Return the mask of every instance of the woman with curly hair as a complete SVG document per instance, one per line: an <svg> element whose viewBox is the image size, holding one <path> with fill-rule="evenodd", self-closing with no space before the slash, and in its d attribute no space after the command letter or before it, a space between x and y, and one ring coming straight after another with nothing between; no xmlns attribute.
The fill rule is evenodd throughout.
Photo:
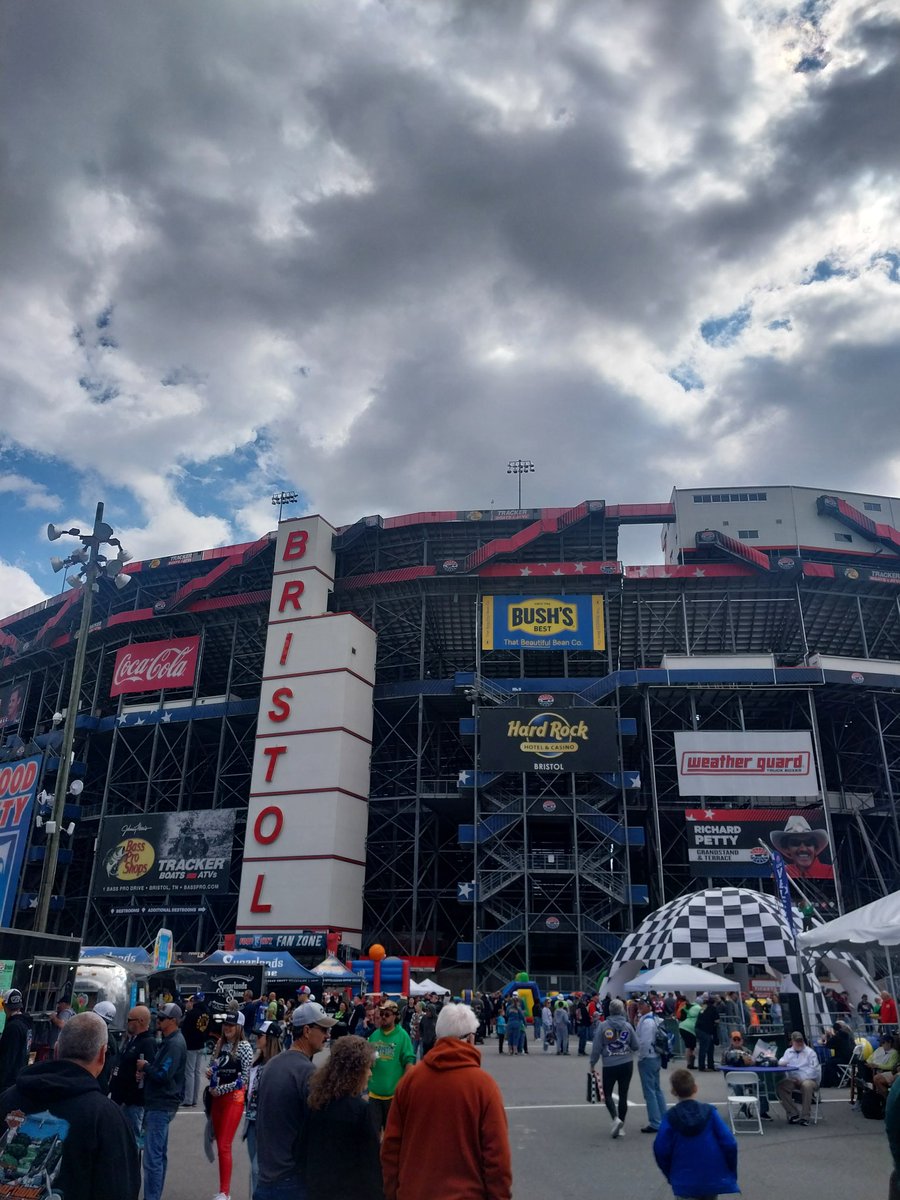
<svg viewBox="0 0 900 1200"><path fill-rule="evenodd" d="M305 1161L305 1178L309 1200L332 1200L336 1196L353 1196L355 1200L384 1200L379 1137L368 1111L368 1102L364 1097L375 1056L375 1048L358 1036L346 1035L333 1044L327 1062L317 1070L310 1083L307 1104L308 1110L302 1133L301 1161Z"/></svg>

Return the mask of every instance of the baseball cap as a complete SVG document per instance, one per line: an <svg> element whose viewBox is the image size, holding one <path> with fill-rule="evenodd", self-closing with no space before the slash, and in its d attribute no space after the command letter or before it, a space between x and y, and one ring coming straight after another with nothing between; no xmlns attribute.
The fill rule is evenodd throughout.
<svg viewBox="0 0 900 1200"><path fill-rule="evenodd" d="M256 1030L257 1035L275 1038L279 1038L283 1036L284 1032L284 1026L276 1020L265 1020Z"/></svg>
<svg viewBox="0 0 900 1200"><path fill-rule="evenodd" d="M14 988L6 990L3 994L4 1009L21 1009L23 1006L23 998L20 990Z"/></svg>
<svg viewBox="0 0 900 1200"><path fill-rule="evenodd" d="M94 1013L102 1018L109 1025L116 1017L116 1009L114 1003L104 1000L98 1002L93 1009Z"/></svg>
<svg viewBox="0 0 900 1200"><path fill-rule="evenodd" d="M179 1005L172 1003L168 1003L160 1006L157 1010L157 1017L180 1021L183 1015L182 1010Z"/></svg>
<svg viewBox="0 0 900 1200"><path fill-rule="evenodd" d="M378 1005L379 1011L388 1011L399 1012L399 1006L394 1000L385 1000Z"/></svg>
<svg viewBox="0 0 900 1200"><path fill-rule="evenodd" d="M235 1024L242 1028L245 1026L245 1018L243 1013L239 1012L229 1012L225 1014L223 1025Z"/></svg>
<svg viewBox="0 0 900 1200"><path fill-rule="evenodd" d="M334 1018L328 1015L320 1004L316 1002L308 1002L297 1006L292 1015L292 1024L295 1029L308 1025L319 1025L325 1027L331 1027L337 1023Z"/></svg>

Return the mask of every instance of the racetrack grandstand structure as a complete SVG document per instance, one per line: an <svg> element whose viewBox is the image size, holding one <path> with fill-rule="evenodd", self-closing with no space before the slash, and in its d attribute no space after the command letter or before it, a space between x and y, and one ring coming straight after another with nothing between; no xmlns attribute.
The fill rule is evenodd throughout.
<svg viewBox="0 0 900 1200"><path fill-rule="evenodd" d="M588 500L570 508L423 512L394 518L366 517L334 534L336 569L330 609L355 613L377 633L363 931L353 942L465 965L481 983L505 981L517 970L564 985L594 978L650 909L695 889L738 883L773 891L767 855L752 820L788 832L806 827L829 863L817 872L800 869L792 887L827 917L900 886L900 830L895 802L900 785L900 534L894 547L896 499L808 489L677 490L668 503L629 506ZM127 589L99 580L76 728L74 772L86 786L67 812L76 830L63 838L50 927L96 944L145 945L164 924L182 949L207 949L235 927L275 554L274 534L256 542L130 564ZM231 873L218 891L102 891L94 850L104 819L199 812L236 809ZM52 791L60 736L52 718L67 702L80 606L75 589L0 622L0 690L16 688L22 703L5 728L4 755L41 752L45 787ZM612 710L613 758L602 770L485 768L487 709L549 712L576 731L588 709ZM191 685L112 695L115 658L124 646L199 637ZM666 563L624 567L619 560L619 531L630 523L661 526ZM46 835L34 825L19 888L15 924L30 927ZM754 779L729 765L761 754ZM787 748L772 771L771 733ZM716 778L691 783L688 760Z"/></svg>

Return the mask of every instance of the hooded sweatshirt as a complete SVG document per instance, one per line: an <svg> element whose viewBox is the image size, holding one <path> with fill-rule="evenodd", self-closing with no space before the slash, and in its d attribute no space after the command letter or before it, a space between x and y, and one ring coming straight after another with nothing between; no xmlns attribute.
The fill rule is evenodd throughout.
<svg viewBox="0 0 900 1200"><path fill-rule="evenodd" d="M82 1066L70 1060L51 1060L32 1065L21 1073L15 1086L0 1095L0 1127L7 1129L0 1141L0 1161L7 1186L14 1183L37 1188L41 1200L57 1192L69 1200L136 1200L141 1183L135 1139L121 1110L102 1093L96 1079ZM17 1115L10 1128L11 1114Z"/></svg>
<svg viewBox="0 0 900 1200"><path fill-rule="evenodd" d="M713 1106L691 1099L682 1101L667 1110L654 1143L654 1153L657 1163L671 1185L676 1196L701 1196L740 1192L737 1182L737 1142Z"/></svg>
<svg viewBox="0 0 900 1200"><path fill-rule="evenodd" d="M424 1196L444 1196L459 1200L512 1200L512 1174L507 1122L500 1090L494 1079L480 1068L481 1056L478 1048L454 1037L439 1038L429 1055L402 1077L394 1094L381 1151L385 1195L388 1200L420 1200Z"/></svg>
<svg viewBox="0 0 900 1200"><path fill-rule="evenodd" d="M20 1071L27 1065L33 1037L33 1025L30 1017L21 1011L13 1011L7 1015L6 1023L0 1039L0 1091L13 1085Z"/></svg>
<svg viewBox="0 0 900 1200"><path fill-rule="evenodd" d="M638 1040L633 1028L624 1015L613 1015L598 1024L593 1040L590 1062L592 1069L601 1058L603 1069L634 1063L638 1048Z"/></svg>

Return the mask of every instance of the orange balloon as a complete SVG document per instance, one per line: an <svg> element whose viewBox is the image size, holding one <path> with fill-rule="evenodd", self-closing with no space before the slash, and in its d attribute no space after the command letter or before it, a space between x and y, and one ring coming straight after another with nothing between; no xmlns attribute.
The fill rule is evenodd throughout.
<svg viewBox="0 0 900 1200"><path fill-rule="evenodd" d="M371 960L381 962L386 956L386 949L381 945L376 943L369 947L369 956Z"/></svg>

